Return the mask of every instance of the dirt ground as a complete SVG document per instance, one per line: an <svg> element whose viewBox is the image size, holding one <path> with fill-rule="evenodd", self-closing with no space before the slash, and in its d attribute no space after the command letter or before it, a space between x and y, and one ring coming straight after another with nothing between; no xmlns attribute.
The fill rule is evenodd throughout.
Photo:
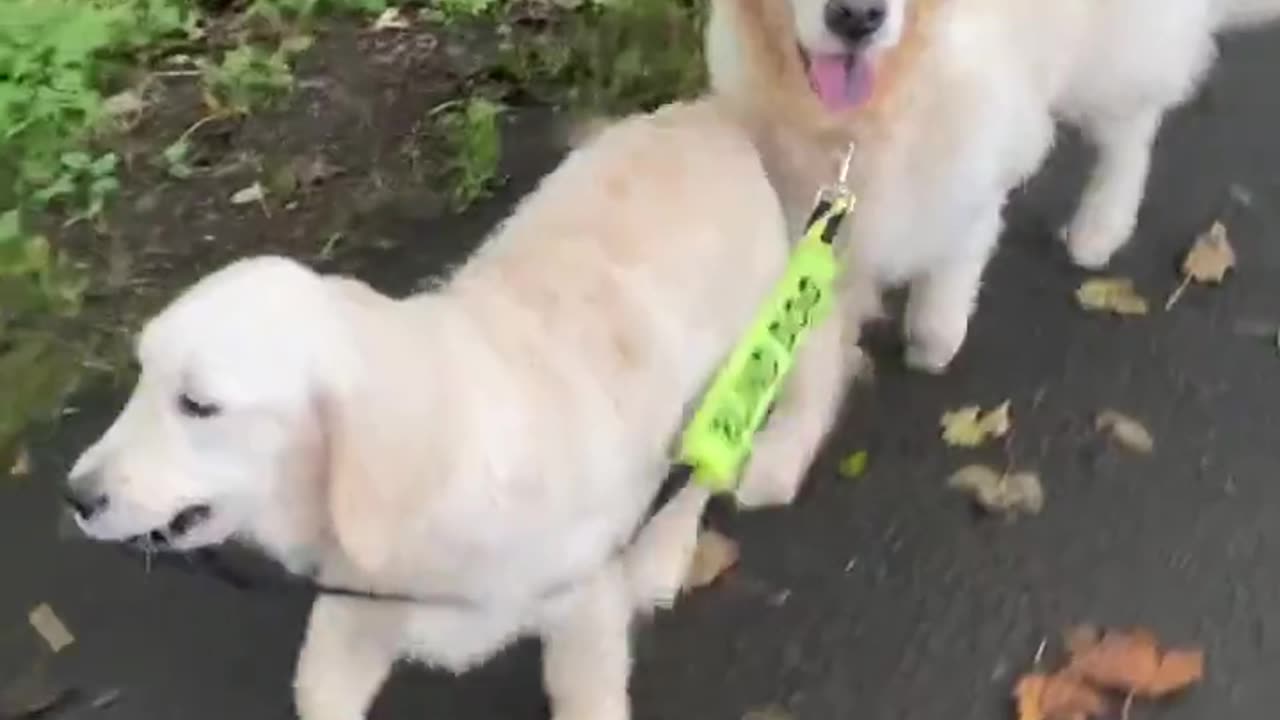
<svg viewBox="0 0 1280 720"><path fill-rule="evenodd" d="M432 242L433 224L453 215L438 169L441 150L427 123L429 112L443 102L467 93L483 48L467 47L427 29L377 32L356 23L328 23L315 30L313 46L301 55L294 70L294 91L251 114L219 117L209 109L196 82L179 71L149 84L146 111L128 134L110 144L122 154L126 171L123 192L113 206L106 236L85 232L68 239L78 256L91 258L95 268L95 308L129 327L178 289L232 259L250 254L281 253L304 259L328 271L362 274L374 267L394 267L389 288L406 292L422 279L420 273L458 259L441 248L457 244ZM530 126L549 130L549 111L523 107L502 119L515 151L504 156L506 165L519 165ZM165 148L184 135L191 140L190 177L175 178L159 159ZM263 200L236 204L233 195L257 182L267 189Z"/></svg>

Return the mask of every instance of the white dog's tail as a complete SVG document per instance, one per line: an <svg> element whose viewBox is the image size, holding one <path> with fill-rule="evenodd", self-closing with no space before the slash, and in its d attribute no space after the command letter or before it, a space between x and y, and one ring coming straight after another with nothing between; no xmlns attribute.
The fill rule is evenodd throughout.
<svg viewBox="0 0 1280 720"><path fill-rule="evenodd" d="M682 589L696 550L702 515L710 498L710 493L698 483L690 481L642 527L622 558L636 608L641 613L657 607L670 607Z"/></svg>
<svg viewBox="0 0 1280 720"><path fill-rule="evenodd" d="M1220 30L1233 30L1249 28L1267 24L1280 19L1280 0L1216 0L1220 13L1219 24Z"/></svg>

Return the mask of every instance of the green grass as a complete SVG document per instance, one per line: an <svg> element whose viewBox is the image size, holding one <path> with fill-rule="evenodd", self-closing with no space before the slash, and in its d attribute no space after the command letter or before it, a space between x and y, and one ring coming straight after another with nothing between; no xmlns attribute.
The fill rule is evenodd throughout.
<svg viewBox="0 0 1280 720"><path fill-rule="evenodd" d="M482 96L468 99L451 101L436 107L429 113L430 133L444 156L438 181L447 187L451 204L455 211L465 210L477 201L489 196L502 180L499 174L502 148L500 120L505 107Z"/></svg>
<svg viewBox="0 0 1280 720"><path fill-rule="evenodd" d="M504 42L484 77L467 83L471 98L447 103L429 114L432 137L443 157L437 165L454 209L460 210L489 195L500 182L502 103L490 98L531 95L584 114L629 112L693 94L702 87L701 34L704 0L552 0L546 7L507 0L255 0L232 25L233 34L207 46L205 21L193 0L0 0L0 394L0 467L7 467L27 427L53 416L84 375L108 330L94 330L82 310L91 277L57 242L61 228L80 222L93 231L108 231L112 201L120 186L118 156L102 149L121 120L111 100L132 94L135 107L145 106L143 92L129 88L130 71L178 50L194 59L210 118L254 112L291 91L293 57L308 46L310 21L331 13L375 13L395 4L448 32L464 24L498 27ZM193 131L174 138L155 160L176 181L193 176ZM549 12L545 24L513 24L512 13L530 11Z"/></svg>
<svg viewBox="0 0 1280 720"><path fill-rule="evenodd" d="M202 37L201 14L192 0L0 0L0 389L0 467L7 467L27 426L52 416L79 382L102 333L89 332L80 317L89 278L86 270L51 240L48 231L82 221L102 223L119 184L116 154L91 150L112 127L108 92L119 89L126 71L179 44L198 49ZM247 42L196 60L205 92L216 113L248 113L292 88L291 57L306 47L307 35L281 32L278 44L268 47ZM386 0L257 0L246 15L265 18L277 28L300 25L319 13L380 11ZM182 137L164 152L161 161L175 178L190 175L188 138Z"/></svg>
<svg viewBox="0 0 1280 720"><path fill-rule="evenodd" d="M707 3L700 0L583 0L580 6L542 33L512 33L504 44L497 69L516 84L541 91L545 98L579 112L617 114L652 109L669 101L694 96L706 86L701 49Z"/></svg>
<svg viewBox="0 0 1280 720"><path fill-rule="evenodd" d="M6 463L16 449L20 432L32 421L49 417L76 383L87 346L70 340L68 326L78 317L88 279L84 271L37 229L51 209L69 222L100 219L118 186L115 154L85 152L106 117L103 92L126 60L167 40L184 38L194 31L194 16L182 0L0 0L0 388L4 388L4 401L0 405L0 462Z"/></svg>

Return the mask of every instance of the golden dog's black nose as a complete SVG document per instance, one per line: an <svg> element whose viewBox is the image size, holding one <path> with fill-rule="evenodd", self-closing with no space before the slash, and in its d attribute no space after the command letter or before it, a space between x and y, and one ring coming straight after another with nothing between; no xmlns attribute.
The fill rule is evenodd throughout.
<svg viewBox="0 0 1280 720"><path fill-rule="evenodd" d="M884 25L887 15L885 0L828 0L824 12L824 21L830 31L840 39L854 45L864 43Z"/></svg>

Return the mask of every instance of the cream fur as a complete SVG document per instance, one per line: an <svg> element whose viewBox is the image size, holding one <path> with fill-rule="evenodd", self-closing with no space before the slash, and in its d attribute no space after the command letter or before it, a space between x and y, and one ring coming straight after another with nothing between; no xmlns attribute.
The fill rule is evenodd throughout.
<svg viewBox="0 0 1280 720"><path fill-rule="evenodd" d="M291 568L333 583L393 592L462 594L475 604L464 609L322 597L315 604L296 673L297 708L303 720L355 720L363 716L396 659L405 657L458 672L473 666L524 634L545 640L545 682L556 720L622 720L628 716L628 627L633 613L670 600L684 576L705 494L688 489L631 540L667 469L672 441L688 408L783 270L787 249L784 215L749 138L720 106L703 102L676 106L599 131L555 170L468 262L437 290L399 301L351 280L323 277L291 261L268 257L241 261L203 279L147 325L138 344L142 375L121 416L76 464L70 483L103 491L110 504L82 525L94 538L116 541L164 526L187 505L207 502L213 516L177 542L191 548L236 538L256 544ZM197 419L177 410L181 392L222 408L216 417ZM804 429L815 448L830 419ZM839 336L838 320L823 332Z"/></svg>
<svg viewBox="0 0 1280 720"><path fill-rule="evenodd" d="M1280 0L888 0L890 23L873 45L881 64L879 85L868 107L838 117L823 110L809 90L796 46L828 51L834 41L820 23L822 0L713 0L706 52L713 86L755 118L755 134L794 224L806 213L815 188L832 174L837 151L852 137L860 144L854 175L861 202L849 228L847 277L854 286L910 285L905 325L908 362L926 371L943 372L963 344L985 266L997 243L1006 195L1036 171L1052 146L1056 120L1082 127L1101 155L1065 237L1072 258L1082 267L1103 267L1132 234L1143 194L1153 141L1164 113L1189 97L1215 58L1215 34L1280 17Z"/></svg>

